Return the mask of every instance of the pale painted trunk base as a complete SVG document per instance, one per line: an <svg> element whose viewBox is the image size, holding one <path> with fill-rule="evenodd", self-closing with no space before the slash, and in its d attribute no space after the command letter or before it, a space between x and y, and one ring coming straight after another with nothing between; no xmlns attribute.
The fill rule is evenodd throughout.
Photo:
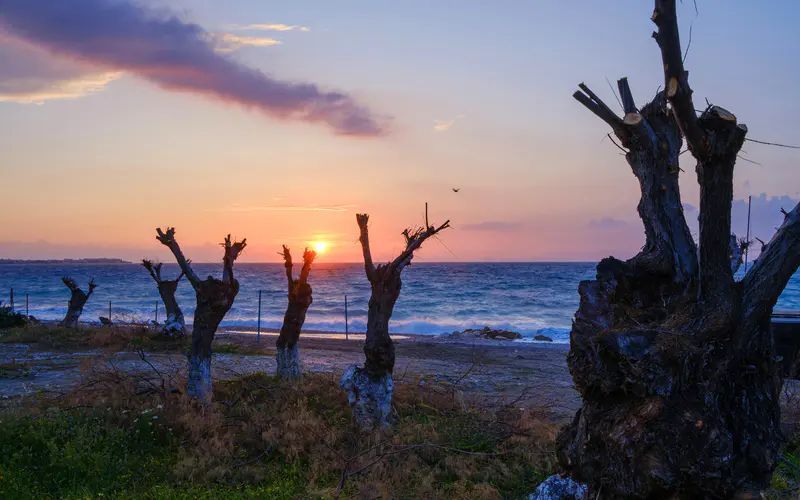
<svg viewBox="0 0 800 500"><path fill-rule="evenodd" d="M299 352L298 343L295 343L291 348L277 346L276 356L277 366L277 374L280 378L287 379L295 379L300 378L302 373L299 358Z"/></svg>
<svg viewBox="0 0 800 500"><path fill-rule="evenodd" d="M344 373L340 382L340 387L348 393L348 398L356 422L360 425L367 428L388 427L389 423L388 419L390 414L393 389L392 373L387 373L377 378L370 378L362 369L355 365L351 365Z"/></svg>
<svg viewBox="0 0 800 500"><path fill-rule="evenodd" d="M173 314L169 314L164 324L161 329L161 333L166 336L173 337L184 337L186 334L185 325L183 317L180 318Z"/></svg>
<svg viewBox="0 0 800 500"><path fill-rule="evenodd" d="M187 392L192 398L201 400L205 404L210 403L212 398L211 361L211 357L189 356L189 369L187 387Z"/></svg>

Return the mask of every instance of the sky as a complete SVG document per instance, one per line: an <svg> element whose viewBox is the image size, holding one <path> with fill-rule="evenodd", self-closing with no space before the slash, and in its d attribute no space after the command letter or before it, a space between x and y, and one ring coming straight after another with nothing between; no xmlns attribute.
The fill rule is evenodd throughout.
<svg viewBox="0 0 800 500"><path fill-rule="evenodd" d="M390 261L403 247L402 229L423 223L426 201L432 223L450 219L452 227L424 245L415 261L594 261L609 255L628 259L645 241L637 214L638 184L619 150L605 137L610 129L571 97L582 81L617 109L609 82L626 75L639 105L652 98L663 81L659 48L652 39L652 2L420 0L397 2L306 0L68 0L0 0L0 170L4 187L0 202L0 258L171 258L155 239L155 227L173 226L186 255L195 261L220 261L219 243L228 232L249 242L241 261L277 262L282 243L298 250L321 240L328 244L319 261L354 262L361 259L355 213L370 213L373 257ZM789 144L800 144L800 104L794 83L800 79L800 33L795 26L800 4L794 1L697 0L678 3L683 48L692 34L686 60L696 101L722 105L748 125L750 138ZM800 198L800 151L747 143L737 165L733 204L734 232L744 235L748 196L753 196L753 234L767 240L781 221L780 208L790 209ZM683 154L681 186L689 225L696 231L698 191L692 158Z"/></svg>

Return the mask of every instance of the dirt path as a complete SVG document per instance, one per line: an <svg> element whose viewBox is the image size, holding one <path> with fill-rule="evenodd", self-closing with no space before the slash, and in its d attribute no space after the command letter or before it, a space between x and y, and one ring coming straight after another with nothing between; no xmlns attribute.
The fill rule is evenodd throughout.
<svg viewBox="0 0 800 500"><path fill-rule="evenodd" d="M555 414L565 418L578 408L578 395L572 388L572 381L567 369L565 358L569 346L556 344L536 344L501 341L490 341L472 344L442 342L430 337L404 335L397 338L395 376L396 382L433 383L446 387L453 387L467 394L488 398L515 400L525 391L525 397L519 404L552 404ZM105 353L99 349L76 352L39 351L35 344L0 344L0 365L10 363L27 364L31 372L17 378L0 377L0 397L13 398L39 391L61 391L81 381L81 365L102 358L106 364L125 371L152 370L135 352ZM262 334L261 345L257 344L255 334L218 333L215 343L220 346L232 345L229 351L243 351L248 353L214 354L213 365L214 378L224 379L254 372L275 373L273 350L275 336L269 332ZM329 372L337 378L349 364L363 364L363 340L331 338L337 335L307 333L301 339L301 359L306 371ZM147 360L163 373L175 373L185 369L185 358L177 354L147 353Z"/></svg>

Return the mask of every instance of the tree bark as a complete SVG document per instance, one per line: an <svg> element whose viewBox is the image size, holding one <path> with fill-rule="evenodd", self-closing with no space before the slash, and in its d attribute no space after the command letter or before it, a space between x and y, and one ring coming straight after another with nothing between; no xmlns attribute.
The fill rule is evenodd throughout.
<svg viewBox="0 0 800 500"><path fill-rule="evenodd" d="M363 368L353 365L346 370L340 382L341 387L347 392L356 422L362 426L371 428L388 426L393 388L392 374L395 361L395 352L393 343L389 333L389 321L402 287L401 272L412 261L414 253L426 239L449 227L449 220L437 227L428 224L427 209L426 203L425 228L407 229L402 233L405 239L406 249L390 263L375 266L372 260L369 239L368 228L369 216L365 214L357 214L357 221L360 231L360 241L364 258L366 275L371 285L371 294L369 302L366 338L364 350L366 360Z"/></svg>
<svg viewBox="0 0 800 500"><path fill-rule="evenodd" d="M298 340L305 320L307 311L313 301L311 287L307 282L313 260L316 256L316 252L305 249L303 256L303 264L299 278L295 280L292 275L292 261L290 250L283 245L283 254L288 284L288 304L283 323L276 344L277 376L286 379L298 379L302 373L299 358Z"/></svg>
<svg viewBox="0 0 800 500"><path fill-rule="evenodd" d="M213 339L219 325L232 306L239 290L239 284L233 274L233 264L246 246L246 239L239 242L232 242L229 234L222 244L224 249L223 264L223 279L219 280L210 276L205 280L200 280L191 267L190 262L186 259L174 237L175 230L169 227L165 233L157 228L157 239L171 250L183 272L187 277L195 290L197 302L195 311L189 360L189 369L187 387L187 394L205 404L210 404L212 397L211 360Z"/></svg>
<svg viewBox="0 0 800 500"><path fill-rule="evenodd" d="M77 285L77 283L70 277L64 276L62 280L66 286L70 289L71 295L68 305L68 309L64 318L59 325L68 328L77 328L81 314L86 303L96 287L96 284L93 278L89 283L89 288L88 293L83 292Z"/></svg>
<svg viewBox="0 0 800 500"><path fill-rule="evenodd" d="M175 280L164 280L161 275L162 263L153 263L147 260L143 260L142 264L150 273L157 285L158 290L164 304L166 313L166 319L161 329L161 334L168 337L182 337L186 336L185 318L175 296L178 284L184 274L182 271Z"/></svg>
<svg viewBox="0 0 800 500"><path fill-rule="evenodd" d="M580 302L571 333L568 363L583 406L558 438L557 454L561 465L590 487L590 498L756 498L767 485L774 467L780 438L779 377L769 319L780 293L800 264L800 205L791 212L741 283L732 279L740 260L741 244L729 233L734 164L747 130L732 113L713 105L697 117L680 51L674 0L657 0L653 19L660 30L654 35L662 51L666 90L642 111L643 120L613 117L587 92L576 98L608 123L630 151L627 156L643 190L639 210L648 240L641 253L626 262L607 258L597 266L597 278L579 283ZM701 194L699 253L685 229L677 184L677 161L665 160L680 148L679 129L696 161ZM642 152L642 122L656 133L658 154ZM630 94L620 91L627 109ZM665 165L675 178L665 175ZM663 97L672 105L668 112Z"/></svg>

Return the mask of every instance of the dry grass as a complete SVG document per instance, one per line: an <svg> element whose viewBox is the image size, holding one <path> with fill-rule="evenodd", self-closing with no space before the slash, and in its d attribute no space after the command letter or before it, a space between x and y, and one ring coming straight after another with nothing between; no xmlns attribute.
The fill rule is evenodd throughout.
<svg viewBox="0 0 800 500"><path fill-rule="evenodd" d="M88 368L81 386L57 399L40 402L24 409L26 415L47 419L47 408L57 407L72 415L99 418L113 427L134 428L146 419L150 427L169 433L176 444L163 460L169 468L159 485L202 485L206 488L260 486L275 481L274 470L290 470L293 481L288 498L516 498L533 490L553 468L552 444L558 428L550 422L548 409L520 407L518 401L491 405L466 398L457 390L418 383L397 383L394 401L396 422L389 431L364 433L353 425L347 399L333 374L308 374L298 383L287 383L259 372L229 381L215 381L213 405L204 409L179 391L185 382L180 373L122 373L101 362ZM135 495L149 496L140 490Z"/></svg>

